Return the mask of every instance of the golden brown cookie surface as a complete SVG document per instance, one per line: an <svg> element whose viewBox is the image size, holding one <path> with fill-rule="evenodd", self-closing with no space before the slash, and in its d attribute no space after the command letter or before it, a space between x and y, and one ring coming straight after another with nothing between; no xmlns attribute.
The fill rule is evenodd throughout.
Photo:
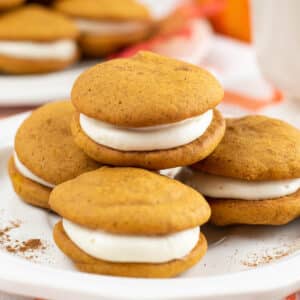
<svg viewBox="0 0 300 300"><path fill-rule="evenodd" d="M212 154L204 160L194 165L194 168L211 174L248 180L276 180L300 178L300 131L288 124L282 121L262 116L249 116L238 119L228 119L226 132L224 138Z"/></svg>
<svg viewBox="0 0 300 300"><path fill-rule="evenodd" d="M94 258L84 252L73 243L65 233L61 221L54 228L54 240L61 250L69 257L73 260L78 269L85 272L118 276L142 277L155 278L162 278L173 277L195 265L204 255L207 249L207 243L204 235L200 234L199 242L193 250L183 259L175 260L165 263L156 264L146 263L114 263Z"/></svg>
<svg viewBox="0 0 300 300"><path fill-rule="evenodd" d="M100 165L88 157L75 143L72 136L70 128L70 123L74 110L69 101L61 101L48 104L36 110L23 122L18 131L15 138L15 150L19 159L32 173L53 184L57 184L73 178L82 173L88 171L98 168Z"/></svg>
<svg viewBox="0 0 300 300"><path fill-rule="evenodd" d="M130 59L115 59L95 66L81 74L74 84L72 91L72 102L78 111L91 117L115 125L129 127L140 127L174 123L180 121L203 114L208 110L213 108L223 99L223 90L219 83L210 73L196 66L148 52L140 52Z"/></svg>
<svg viewBox="0 0 300 300"><path fill-rule="evenodd" d="M81 148L91 157L96 160L108 164L120 166L135 166L150 169L164 169L192 164L208 156L220 142L225 132L225 122L220 113L216 110L214 110L214 117L211 124L203 135L196 140L186 145L172 149L152 151L120 151L106 147L95 142L88 137L82 130L80 126L78 113L75 114L71 124L71 127L75 142Z"/></svg>
<svg viewBox="0 0 300 300"><path fill-rule="evenodd" d="M286 224L299 217L300 215L300 189L298 191L290 195L275 199L259 200L222 199L217 199L207 198L212 210L212 214L210 220L213 224L221 226L236 224L268 225L281 225Z"/></svg>
<svg viewBox="0 0 300 300"><path fill-rule="evenodd" d="M54 4L54 8L58 10L71 16L90 19L111 20L119 21L134 20L141 20L139 21L149 20L150 16L148 11L146 7L134 0L83 0L57 0Z"/></svg>
<svg viewBox="0 0 300 300"><path fill-rule="evenodd" d="M33 181L25 177L19 173L15 166L13 158L10 158L8 165L8 169L9 175L13 185L15 191L23 200L32 205L44 208L49 208L48 202L51 190L51 189Z"/></svg>
<svg viewBox="0 0 300 300"><path fill-rule="evenodd" d="M89 172L56 187L51 194L49 202L50 208L63 217L88 228L105 230L112 233L145 235L166 234L198 226L206 222L210 215L210 209L204 198L193 189L177 181L146 170L134 168L117 168L103 167L95 171Z"/></svg>
<svg viewBox="0 0 300 300"><path fill-rule="evenodd" d="M4 14L0 19L0 40L27 41L37 41L46 42L64 39L76 39L79 34L78 29L72 21L59 13L52 11L41 6L32 4L32 5L25 6Z"/></svg>
<svg viewBox="0 0 300 300"><path fill-rule="evenodd" d="M1 0L0 3L0 11L10 9L22 4L23 2L24 4L25 0Z"/></svg>

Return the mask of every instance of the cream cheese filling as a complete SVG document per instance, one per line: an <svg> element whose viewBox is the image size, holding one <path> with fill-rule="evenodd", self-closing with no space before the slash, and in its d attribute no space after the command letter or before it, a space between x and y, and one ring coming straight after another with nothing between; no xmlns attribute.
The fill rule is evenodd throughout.
<svg viewBox="0 0 300 300"><path fill-rule="evenodd" d="M33 181L49 188L54 188L55 186L55 185L44 180L30 171L19 159L16 152L15 151L13 155L14 159L14 163L16 168L20 174L29 179Z"/></svg>
<svg viewBox="0 0 300 300"><path fill-rule="evenodd" d="M294 193L300 189L300 178L281 180L259 181L251 181L232 178L208 174L197 170L193 170L189 168L184 168L177 177L179 180L192 187L204 195L210 197L215 198L251 200L258 200L278 198L286 196Z"/></svg>
<svg viewBox="0 0 300 300"><path fill-rule="evenodd" d="M2 40L0 43L0 55L18 58L38 60L44 59L48 59L67 60L72 58L76 55L77 51L77 47L76 43L72 40L61 40L53 42L41 42L19 41L8 41Z"/></svg>
<svg viewBox="0 0 300 300"><path fill-rule="evenodd" d="M85 134L98 144L106 146L110 148L122 151L147 151L169 149L178 147L189 143L202 136L211 124L213 117L213 110L210 110L199 116L187 119L183 121L170 124L156 126L137 128L118 127L89 117L83 114L80 114L80 125Z"/></svg>
<svg viewBox="0 0 300 300"><path fill-rule="evenodd" d="M81 250L95 258L112 262L143 263L163 263L177 259L182 259L192 251L199 241L200 228L198 227L167 235L159 236L145 236L125 235L113 234L99 230L92 230L76 224L63 218L63 228L68 236Z"/></svg>

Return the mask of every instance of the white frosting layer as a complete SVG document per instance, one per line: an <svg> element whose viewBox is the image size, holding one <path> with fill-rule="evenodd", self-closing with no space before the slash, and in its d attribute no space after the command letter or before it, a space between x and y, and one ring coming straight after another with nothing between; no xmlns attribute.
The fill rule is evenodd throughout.
<svg viewBox="0 0 300 300"><path fill-rule="evenodd" d="M84 33L99 35L129 34L137 32L143 30L148 26L146 23L134 21L120 22L99 21L84 19L76 19L75 21L80 31Z"/></svg>
<svg viewBox="0 0 300 300"><path fill-rule="evenodd" d="M162 263L177 259L183 258L191 252L198 242L201 228L197 227L169 235L159 236L141 236L121 235L113 234L98 230L92 230L78 225L63 218L63 228L70 239L82 250L88 254L96 258L112 262L153 263Z"/></svg>
<svg viewBox="0 0 300 300"><path fill-rule="evenodd" d="M14 153L14 163L16 168L20 174L29 179L42 185L50 188L54 188L55 186L55 185L48 182L39 177L31 172L19 159L15 151Z"/></svg>
<svg viewBox="0 0 300 300"><path fill-rule="evenodd" d="M60 40L58 41L41 43L43 42L5 41L0 41L0 54L12 57L30 59L52 59L65 60L70 59L76 55L77 50L77 46L75 42L71 40Z"/></svg>
<svg viewBox="0 0 300 300"><path fill-rule="evenodd" d="M251 181L243 180L220 176L212 175L187 168L184 168L176 178L180 180L194 188L204 195L209 197L218 198L224 198L248 200L259 200L277 198L289 195L300 189L300 178L285 180L263 181Z"/></svg>
<svg viewBox="0 0 300 300"><path fill-rule="evenodd" d="M137 128L131 128L119 127L94 119L80 113L80 125L85 134L97 143L111 148L123 151L147 151L169 149L181 146L189 143L200 137L207 129L211 123L213 118L213 111L210 110L199 116L175 123L157 126Z"/></svg>

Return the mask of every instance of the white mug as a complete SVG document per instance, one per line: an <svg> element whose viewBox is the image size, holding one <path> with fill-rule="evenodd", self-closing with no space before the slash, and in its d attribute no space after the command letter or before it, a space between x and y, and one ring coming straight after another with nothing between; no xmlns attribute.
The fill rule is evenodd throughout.
<svg viewBox="0 0 300 300"><path fill-rule="evenodd" d="M252 0L251 6L252 12L252 18L254 42L255 49L259 65L264 76L269 80L277 87L281 89L288 97L300 99L300 0Z"/></svg>

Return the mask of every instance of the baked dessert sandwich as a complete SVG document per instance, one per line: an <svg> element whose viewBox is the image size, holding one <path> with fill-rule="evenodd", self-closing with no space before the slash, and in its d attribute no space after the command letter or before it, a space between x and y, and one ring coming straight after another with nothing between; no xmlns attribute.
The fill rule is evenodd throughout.
<svg viewBox="0 0 300 300"><path fill-rule="evenodd" d="M80 75L73 86L71 98L76 111L71 126L75 141L90 157L106 164L118 166L133 166L151 169L163 169L192 164L206 157L214 150L221 140L225 131L225 122L220 113L216 108L223 98L223 89L215 78L208 72L196 66L148 52L140 52L132 58L111 60L97 65L89 69Z"/></svg>
<svg viewBox="0 0 300 300"><path fill-rule="evenodd" d="M300 216L300 131L292 126L282 121L264 116L257 115L227 120L227 128L224 138L212 154L204 160L197 163L182 171L177 178L196 189L204 195L210 204L212 211L211 222L217 225L248 224L283 225Z"/></svg>
<svg viewBox="0 0 300 300"><path fill-rule="evenodd" d="M204 198L197 192L191 188L173 179L146 170L134 168L103 167L97 170L89 172L55 187L51 194L49 203L52 210L64 218L54 227L54 239L57 245L74 263L79 270L92 273L118 276L163 278L175 276L195 265L204 255L207 249L207 242L199 227L210 218L210 209Z"/></svg>
<svg viewBox="0 0 300 300"><path fill-rule="evenodd" d="M30 4L19 8L15 10L7 12L0 17L0 72L12 74L24 74L45 73L63 69L71 65L78 60L79 54L76 40L79 34L77 27L73 21L58 13L37 4Z"/></svg>
<svg viewBox="0 0 300 300"><path fill-rule="evenodd" d="M49 208L48 201L51 190L57 185L65 181L76 177L82 173L96 169L101 165L90 158L74 143L70 128L70 124L74 109L69 101L60 101L45 105L34 111L22 124L18 130L15 138L14 153L9 162L9 174L14 188L17 194L26 202L39 207Z"/></svg>

